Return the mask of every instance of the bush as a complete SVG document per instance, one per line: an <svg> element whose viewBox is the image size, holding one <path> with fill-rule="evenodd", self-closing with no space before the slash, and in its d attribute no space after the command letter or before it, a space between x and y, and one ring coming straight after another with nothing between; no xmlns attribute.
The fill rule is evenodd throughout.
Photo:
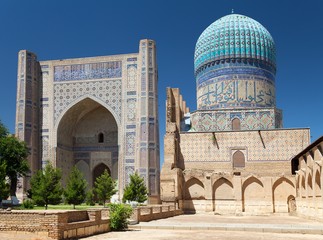
<svg viewBox="0 0 323 240"><path fill-rule="evenodd" d="M34 204L33 200L29 199L27 199L23 201L22 206L24 209L33 209L34 208Z"/></svg>
<svg viewBox="0 0 323 240"><path fill-rule="evenodd" d="M132 214L132 209L129 205L112 203L108 205L110 212L110 226L111 230L120 230L127 229L128 227L128 220L127 220Z"/></svg>

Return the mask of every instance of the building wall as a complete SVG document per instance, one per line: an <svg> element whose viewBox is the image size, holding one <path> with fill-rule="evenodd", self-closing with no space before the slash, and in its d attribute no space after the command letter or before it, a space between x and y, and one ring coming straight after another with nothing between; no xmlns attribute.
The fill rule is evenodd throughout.
<svg viewBox="0 0 323 240"><path fill-rule="evenodd" d="M282 111L278 109L274 108L259 108L257 109L227 109L207 111L208 110L199 110L191 114L191 131L203 132L216 131L229 131L233 130L233 120L237 119L240 124L240 130L255 130L262 129L260 130L282 128Z"/></svg>
<svg viewBox="0 0 323 240"><path fill-rule="evenodd" d="M302 216L319 220L323 220L323 203L322 199L323 193L322 187L323 179L322 169L323 155L323 137L321 137L314 142L296 156L292 160L294 168L294 172L296 180L296 193L297 191L296 199L297 213Z"/></svg>
<svg viewBox="0 0 323 240"><path fill-rule="evenodd" d="M163 203L172 203L187 212L212 211L220 213L233 213L256 214L279 212L290 212L295 211L296 184L294 176L292 175L291 160L295 155L309 144L310 136L309 129L280 129L262 130L195 132L180 132L179 122L183 119L186 112L183 108L183 101L178 89L169 89L167 91L166 114L166 132L164 140L164 163L161 173L161 198Z"/></svg>
<svg viewBox="0 0 323 240"><path fill-rule="evenodd" d="M95 167L92 163L92 152L110 152L112 160L111 166L114 170L114 177L118 177L119 185L119 192L122 196L123 187L129 182L129 175L137 171L143 176L153 199L158 199L159 193L159 145L157 75L156 48L154 41L146 39L139 42L139 53L118 55L71 59L42 61L38 62L35 54L24 50L19 53L18 74L18 83L16 132L20 139L25 140L29 145L33 141L33 154L30 160L33 171L40 169L50 161L56 166L64 168L63 177L65 180L71 168L76 164L84 170L88 165L91 172ZM84 135L87 124L80 124L83 118L90 118L91 114L100 115L92 111L100 107L111 115L110 123L118 128L114 131L115 146L107 146L107 141L103 145L91 143L91 139L97 139L99 132L107 130L98 121L94 121L89 131ZM29 112L27 102L31 96L34 100L31 104L40 110L27 119ZM28 88L26 79L31 74L35 84ZM35 70L28 75L29 55L32 59L31 62ZM110 134L107 132L105 136L108 141ZM84 140L81 145L80 138Z"/></svg>
<svg viewBox="0 0 323 240"><path fill-rule="evenodd" d="M13 232L24 232L26 235L26 239L28 239L28 233L36 233L41 236L47 237L58 240L63 239L72 239L89 236L110 231L109 223L110 219L103 219L101 215L101 210L73 211L20 211L2 211L0 214L0 222L1 226L0 231Z"/></svg>
<svg viewBox="0 0 323 240"><path fill-rule="evenodd" d="M290 163L291 158L298 152L300 152L309 142L309 129L287 129L285 130L240 131L220 132L192 132L180 133L179 152L178 160L184 164L186 169L200 169L210 171L240 171L245 174L256 173L262 176L281 174L291 174ZM240 169L234 169L233 164L233 155L238 151L242 152L245 159L245 167Z"/></svg>

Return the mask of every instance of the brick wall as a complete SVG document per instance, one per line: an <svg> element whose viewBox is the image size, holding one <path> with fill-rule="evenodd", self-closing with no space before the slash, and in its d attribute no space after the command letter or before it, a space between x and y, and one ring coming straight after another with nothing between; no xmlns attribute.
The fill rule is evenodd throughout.
<svg viewBox="0 0 323 240"><path fill-rule="evenodd" d="M94 234L106 232L110 231L109 223L109 219L102 219L101 214L101 210L75 211L54 211L48 210L46 211L15 210L11 211L0 211L0 231L11 231L34 232L55 239L64 239L89 236Z"/></svg>
<svg viewBox="0 0 323 240"><path fill-rule="evenodd" d="M175 206L171 205L155 205L151 206L142 206L134 209L133 215L132 215L131 219L137 222L147 222L153 220L161 219L175 216L183 214L183 211L175 208Z"/></svg>

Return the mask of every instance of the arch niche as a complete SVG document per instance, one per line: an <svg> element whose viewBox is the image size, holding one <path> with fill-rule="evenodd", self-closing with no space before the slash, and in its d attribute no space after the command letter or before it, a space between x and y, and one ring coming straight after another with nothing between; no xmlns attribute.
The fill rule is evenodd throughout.
<svg viewBox="0 0 323 240"><path fill-rule="evenodd" d="M193 212L204 211L205 190L204 185L200 180L194 177L191 177L185 184L185 193L184 198L185 196L184 205L184 210L188 212Z"/></svg>
<svg viewBox="0 0 323 240"><path fill-rule="evenodd" d="M290 211L290 207L289 202L292 198L293 199L295 200L296 190L292 181L284 177L280 177L282 178L277 179L273 185L272 191L273 201L273 212L280 213L286 213Z"/></svg>
<svg viewBox="0 0 323 240"><path fill-rule="evenodd" d="M64 184L68 175L72 167L76 165L83 174L88 182L89 186L93 186L95 177L95 175L99 171L94 169L109 169L109 171L113 179L118 179L118 128L117 123L112 113L106 108L96 101L90 98L85 98L68 109L62 117L58 125L57 130L56 167L62 168L63 182ZM100 167L105 166L104 168Z"/></svg>

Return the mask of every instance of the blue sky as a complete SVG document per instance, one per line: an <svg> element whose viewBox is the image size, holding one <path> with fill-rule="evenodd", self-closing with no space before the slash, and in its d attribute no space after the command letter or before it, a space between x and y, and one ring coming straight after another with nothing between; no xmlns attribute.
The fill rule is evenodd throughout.
<svg viewBox="0 0 323 240"><path fill-rule="evenodd" d="M275 40L277 52L277 66L276 85L277 107L283 109L284 128L311 127L312 142L323 134L323 102L322 98L323 82L322 72L323 66L323 26L322 22L323 0L271 0L225 0L221 1L211 0L162 0L158 1L136 0L119 1L97 0L57 0L53 1L37 0L0 0L0 66L1 71L0 82L0 120L14 133L15 115L17 60L18 50L27 49L37 54L39 60L72 58L138 52L139 39L148 38L155 40L157 44L157 57L159 72L159 95L160 129L161 141L165 132L165 87L179 87L183 96L191 110L196 110L196 87L193 69L193 56L196 41L204 29L220 17L231 13L232 7L236 13L246 15L258 21L267 28Z"/></svg>

